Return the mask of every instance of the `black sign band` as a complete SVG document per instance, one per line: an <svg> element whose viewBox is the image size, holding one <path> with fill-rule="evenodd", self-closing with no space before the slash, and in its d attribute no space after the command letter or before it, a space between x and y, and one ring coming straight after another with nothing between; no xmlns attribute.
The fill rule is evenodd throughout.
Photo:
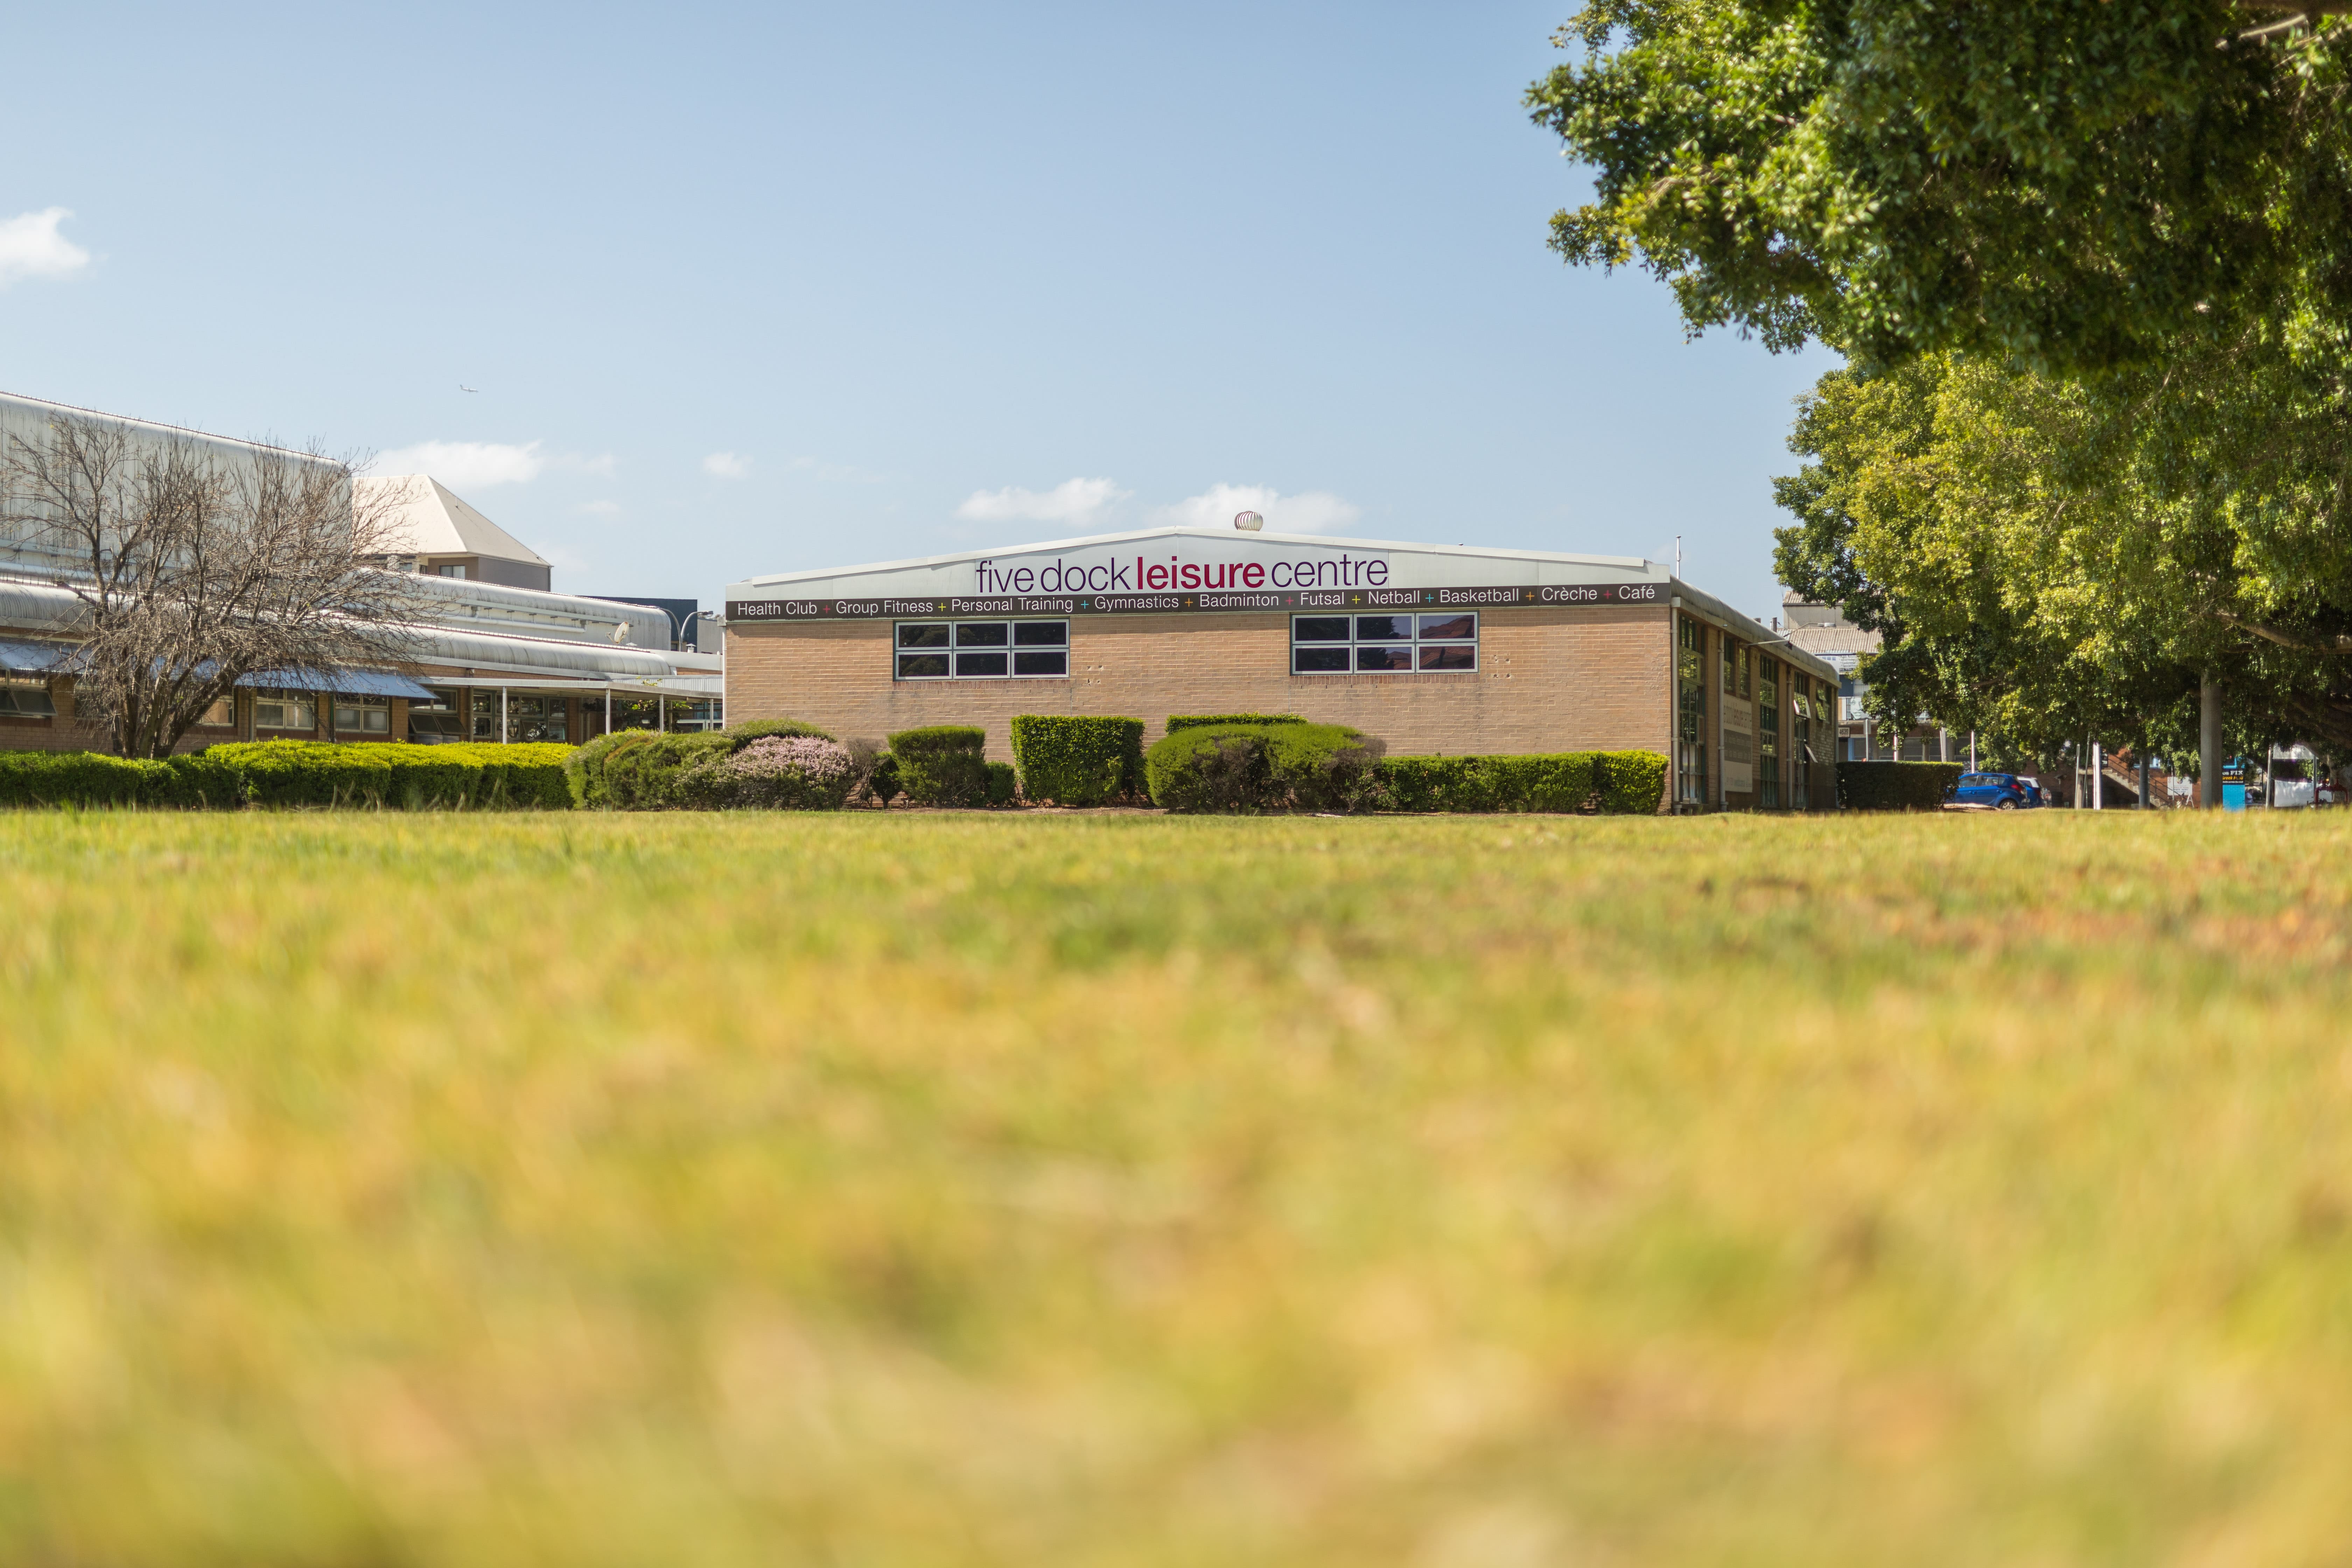
<svg viewBox="0 0 2352 1568"><path fill-rule="evenodd" d="M1030 616L1142 614L1471 609L1510 606L1568 607L1612 605L1664 605L1671 595L1665 583L1269 591L1263 590L988 595L910 598L877 597L774 598L727 602L729 622L903 618L923 616Z"/></svg>

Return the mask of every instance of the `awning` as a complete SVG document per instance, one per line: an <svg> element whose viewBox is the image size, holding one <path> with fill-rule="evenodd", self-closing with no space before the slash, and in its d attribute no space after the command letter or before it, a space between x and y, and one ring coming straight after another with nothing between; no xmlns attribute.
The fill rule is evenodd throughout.
<svg viewBox="0 0 2352 1568"><path fill-rule="evenodd" d="M0 641L0 668L12 673L27 674L46 673L60 668L75 650L69 647L15 641Z"/></svg>
<svg viewBox="0 0 2352 1568"><path fill-rule="evenodd" d="M291 689L340 695L394 697L430 700L434 695L430 689L405 676L385 671L338 669L322 671L271 670L252 672L236 679L237 687Z"/></svg>

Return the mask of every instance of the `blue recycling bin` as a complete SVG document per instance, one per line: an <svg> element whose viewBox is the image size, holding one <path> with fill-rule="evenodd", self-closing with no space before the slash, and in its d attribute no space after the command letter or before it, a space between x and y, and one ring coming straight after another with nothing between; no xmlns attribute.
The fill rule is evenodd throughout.
<svg viewBox="0 0 2352 1568"><path fill-rule="evenodd" d="M2225 811L2243 811L2247 805L2246 795L2247 787L2244 784L2225 782L2222 787L2222 806Z"/></svg>

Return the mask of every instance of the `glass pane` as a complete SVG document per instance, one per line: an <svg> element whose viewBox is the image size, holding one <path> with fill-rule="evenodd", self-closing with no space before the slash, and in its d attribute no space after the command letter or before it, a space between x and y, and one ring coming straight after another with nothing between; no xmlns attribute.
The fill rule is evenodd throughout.
<svg viewBox="0 0 2352 1568"><path fill-rule="evenodd" d="M1355 636L1359 641L1395 639L1410 640L1413 634L1413 617L1408 615L1356 616Z"/></svg>
<svg viewBox="0 0 2352 1568"><path fill-rule="evenodd" d="M1413 667L1413 649L1409 646L1370 647L1360 645L1357 649L1357 668L1360 671L1410 671Z"/></svg>
<svg viewBox="0 0 2352 1568"><path fill-rule="evenodd" d="M956 628L956 641L959 647L1002 647L1009 645L1009 626L1004 623L959 623Z"/></svg>
<svg viewBox="0 0 2352 1568"><path fill-rule="evenodd" d="M960 677L1000 677L1008 674L1008 654L998 653L959 653L956 657L956 675Z"/></svg>
<svg viewBox="0 0 2352 1568"><path fill-rule="evenodd" d="M1298 616L1294 618L1294 640L1300 643L1321 642L1346 642L1349 638L1349 620L1345 616L1327 617Z"/></svg>
<svg viewBox="0 0 2352 1568"><path fill-rule="evenodd" d="M1013 674L1023 676L1066 676L1067 653L1063 650L1055 649L1048 651L1016 651L1013 655Z"/></svg>
<svg viewBox="0 0 2352 1568"><path fill-rule="evenodd" d="M898 661L898 679L927 679L946 677L950 673L949 657L944 654L899 655Z"/></svg>
<svg viewBox="0 0 2352 1568"><path fill-rule="evenodd" d="M388 733L390 730L390 714L387 709L370 709L363 713L363 728L367 732Z"/></svg>
<svg viewBox="0 0 2352 1568"><path fill-rule="evenodd" d="M1349 649L1344 646L1325 647L1301 647L1294 649L1294 673L1311 673L1347 672L1349 668Z"/></svg>
<svg viewBox="0 0 2352 1568"><path fill-rule="evenodd" d="M1440 639L1454 640L1475 639L1476 636L1476 617L1474 614L1449 616L1423 616L1418 618L1420 638L1426 640Z"/></svg>
<svg viewBox="0 0 2352 1568"><path fill-rule="evenodd" d="M1060 621L1018 622L1013 627L1013 642L1016 647L1062 647L1067 643L1067 623Z"/></svg>
<svg viewBox="0 0 2352 1568"><path fill-rule="evenodd" d="M898 646L902 648L941 647L948 646L950 630L946 624L901 625L898 627Z"/></svg>
<svg viewBox="0 0 2352 1568"><path fill-rule="evenodd" d="M1476 664L1476 647L1471 645L1425 646L1420 648L1420 668L1423 670L1475 670Z"/></svg>
<svg viewBox="0 0 2352 1568"><path fill-rule="evenodd" d="M334 723L336 730L357 731L362 726L361 710L354 706L339 706L334 709Z"/></svg>

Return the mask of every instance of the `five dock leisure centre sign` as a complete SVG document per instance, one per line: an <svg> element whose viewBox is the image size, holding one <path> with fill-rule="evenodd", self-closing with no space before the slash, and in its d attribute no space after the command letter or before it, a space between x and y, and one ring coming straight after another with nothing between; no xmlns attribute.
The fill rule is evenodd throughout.
<svg viewBox="0 0 2352 1568"><path fill-rule="evenodd" d="M978 615L1060 615L1378 608L1539 606L1666 603L1667 586L1661 583L1414 587L1393 581L1390 562L1378 554L1348 552L1251 560L1192 561L1156 552L1007 566L987 558L971 564L971 594L909 598L889 597L763 598L728 602L729 619L744 621Z"/></svg>

